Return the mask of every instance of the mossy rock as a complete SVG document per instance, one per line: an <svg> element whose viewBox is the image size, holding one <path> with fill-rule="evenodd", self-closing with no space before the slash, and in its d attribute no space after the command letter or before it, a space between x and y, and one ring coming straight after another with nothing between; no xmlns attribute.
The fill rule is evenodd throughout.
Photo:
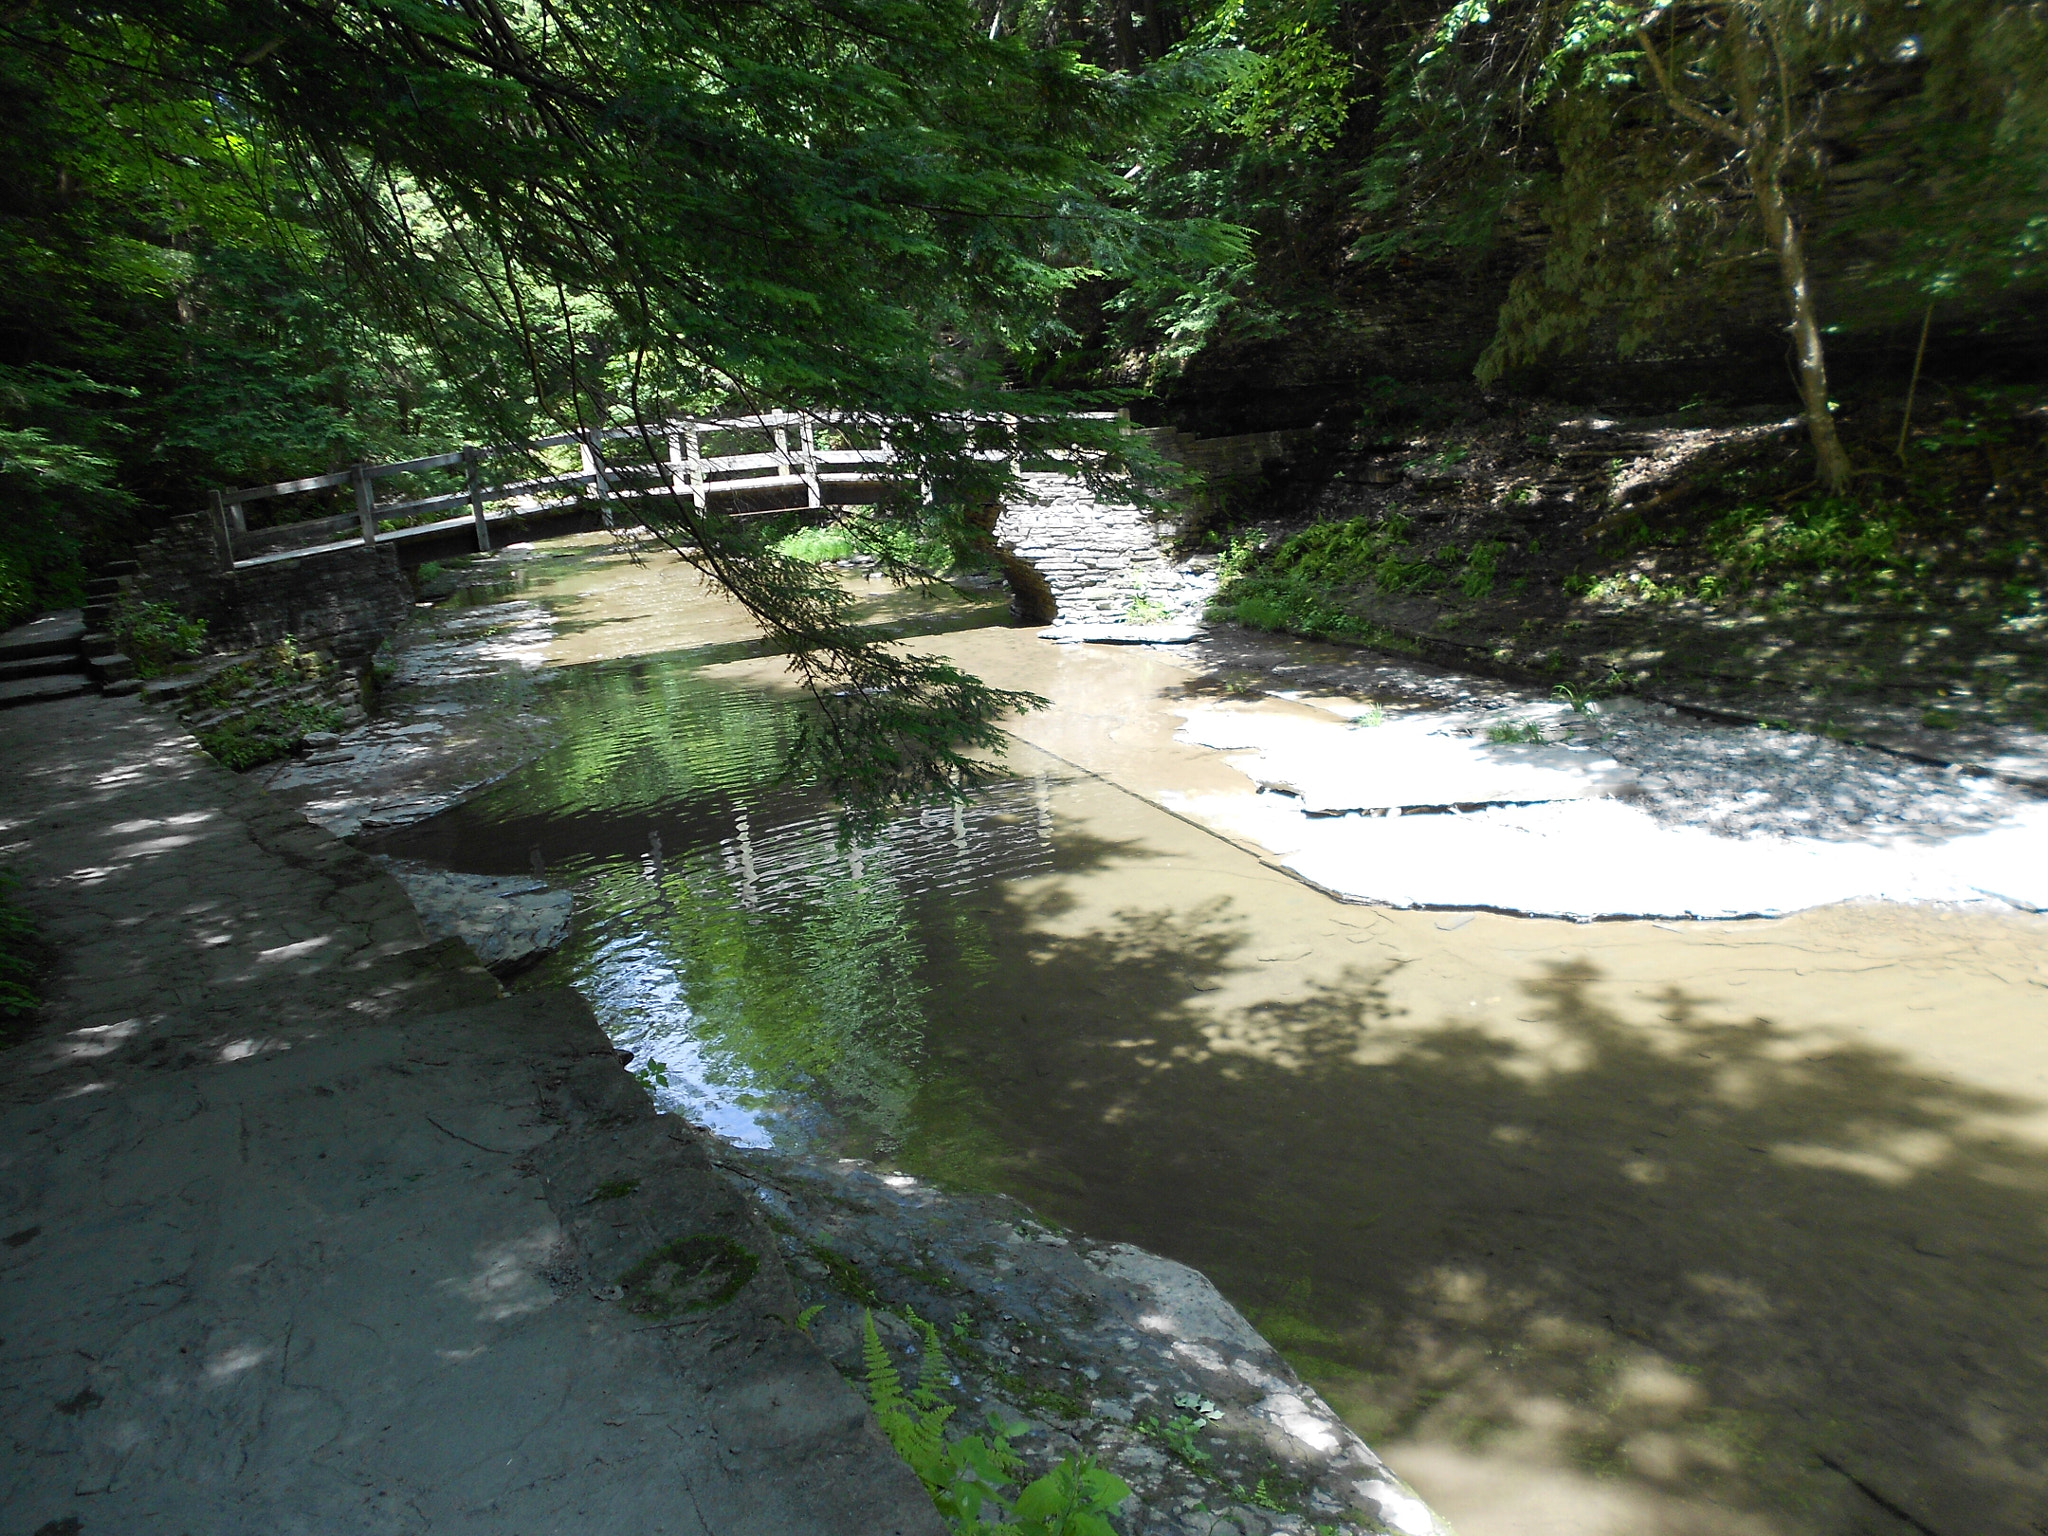
<svg viewBox="0 0 2048 1536"><path fill-rule="evenodd" d="M757 1273L760 1260L748 1248L728 1237L700 1234L673 1241L648 1253L620 1278L626 1310L643 1316L664 1318L716 1309L730 1302Z"/></svg>

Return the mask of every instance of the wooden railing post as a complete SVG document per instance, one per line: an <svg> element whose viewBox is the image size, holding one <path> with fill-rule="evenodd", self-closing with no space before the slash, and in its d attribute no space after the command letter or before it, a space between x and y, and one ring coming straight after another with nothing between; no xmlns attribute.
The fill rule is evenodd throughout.
<svg viewBox="0 0 2048 1536"><path fill-rule="evenodd" d="M233 536L231 526L221 491L215 490L210 493L210 521L220 569L230 571L234 569Z"/></svg>
<svg viewBox="0 0 2048 1536"><path fill-rule="evenodd" d="M484 508L483 492L478 449L473 446L466 446L461 450L465 476L465 484L474 523L479 553L490 553L492 548Z"/></svg>
<svg viewBox="0 0 2048 1536"><path fill-rule="evenodd" d="M368 465L358 463L351 472L362 542L368 545L374 545L376 540L376 524L374 500L374 488Z"/></svg>
<svg viewBox="0 0 2048 1536"><path fill-rule="evenodd" d="M788 444L786 428L779 426L772 428L773 454L777 461L778 478L785 479L792 478L794 473Z"/></svg>
<svg viewBox="0 0 2048 1536"><path fill-rule="evenodd" d="M689 491L698 514L705 514L708 508L707 472L703 461L701 430L697 424L691 423L685 427L686 463Z"/></svg>
<svg viewBox="0 0 2048 1536"><path fill-rule="evenodd" d="M599 505L602 526L609 531L614 528L614 517L610 499L610 488L601 457L601 433L596 429L590 429L578 440L583 472L590 476Z"/></svg>
<svg viewBox="0 0 2048 1536"><path fill-rule="evenodd" d="M800 444L802 473L807 493L807 506L813 510L822 507L822 490L819 474L816 444L815 424L807 420L800 426Z"/></svg>

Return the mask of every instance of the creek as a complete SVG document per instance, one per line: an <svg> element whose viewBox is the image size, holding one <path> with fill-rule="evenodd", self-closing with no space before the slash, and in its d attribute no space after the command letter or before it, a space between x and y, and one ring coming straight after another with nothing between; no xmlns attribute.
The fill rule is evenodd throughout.
<svg viewBox="0 0 2048 1536"><path fill-rule="evenodd" d="M873 590L868 615L1003 686L1034 689L1052 706L1017 722L1003 778L968 805L905 813L867 841L843 843L828 805L777 778L798 698L741 616L670 559L631 564L597 543L520 566L518 586L433 615L467 648L513 657L468 685L478 721L548 719L553 748L437 817L362 837L368 850L487 876L544 873L578 897L572 939L519 984L571 983L588 998L662 1105L740 1144L862 1158L958 1188L999 1190L1084 1233L1140 1245L1202 1269L1463 1536L2034 1531L2048 1493L2048 1221L2048 918L1986 903L1837 905L1763 921L1589 923L1342 903L1169 807L1174 794L1252 793L1219 753L1177 740L1175 706L1218 696L1218 672L1198 655L1050 644L1006 622L999 602Z"/></svg>

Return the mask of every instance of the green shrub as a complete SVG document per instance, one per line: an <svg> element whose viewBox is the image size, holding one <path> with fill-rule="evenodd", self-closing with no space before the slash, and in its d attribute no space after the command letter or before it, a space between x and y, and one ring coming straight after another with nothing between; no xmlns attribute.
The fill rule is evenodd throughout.
<svg viewBox="0 0 2048 1536"><path fill-rule="evenodd" d="M288 756L307 734L316 731L337 731L344 722L343 712L335 706L303 700L294 700L268 706L198 734L200 745L224 766L239 772Z"/></svg>
<svg viewBox="0 0 2048 1536"><path fill-rule="evenodd" d="M863 554L941 574L955 567L955 553L943 540L930 537L910 525L865 523L852 527L837 524L803 527L775 544L777 552L794 559L821 564Z"/></svg>
<svg viewBox="0 0 2048 1536"><path fill-rule="evenodd" d="M0 548L0 628L6 628L33 615L37 608L35 583L26 563L7 548Z"/></svg>
<svg viewBox="0 0 2048 1536"><path fill-rule="evenodd" d="M137 675L145 678L158 676L167 671L173 662L197 655L205 643L206 622L189 618L169 606L128 596L116 604L111 629L123 651L134 662Z"/></svg>
<svg viewBox="0 0 2048 1536"><path fill-rule="evenodd" d="M777 552L790 558L810 563L820 564L846 558L858 552L853 539L845 530L836 526L816 526L803 528L774 545Z"/></svg>
<svg viewBox="0 0 2048 1536"><path fill-rule="evenodd" d="M1146 591L1141 590L1133 595L1126 612L1127 623L1136 624L1156 624L1169 620L1172 611Z"/></svg>

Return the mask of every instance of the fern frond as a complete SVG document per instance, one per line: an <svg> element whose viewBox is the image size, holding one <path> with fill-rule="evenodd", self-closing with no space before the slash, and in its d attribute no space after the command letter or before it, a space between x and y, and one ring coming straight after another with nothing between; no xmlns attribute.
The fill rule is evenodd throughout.
<svg viewBox="0 0 2048 1536"><path fill-rule="evenodd" d="M879 1416L891 1410L900 1410L905 1403L900 1376L878 1334L871 1310L864 1310L863 1357L871 1403Z"/></svg>
<svg viewBox="0 0 2048 1536"><path fill-rule="evenodd" d="M909 1397L923 1408L932 1408L941 1401L941 1389L947 1384L948 1364L936 1327L918 1315L913 1309L905 1307L905 1317L921 1335L923 1342L917 1385Z"/></svg>

